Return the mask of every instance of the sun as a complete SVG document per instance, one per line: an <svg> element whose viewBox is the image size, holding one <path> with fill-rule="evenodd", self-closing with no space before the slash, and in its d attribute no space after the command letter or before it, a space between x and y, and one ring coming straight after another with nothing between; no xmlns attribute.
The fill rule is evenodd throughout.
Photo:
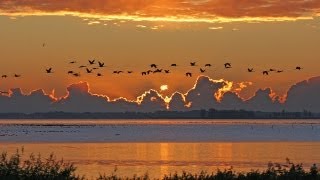
<svg viewBox="0 0 320 180"><path fill-rule="evenodd" d="M160 88L161 91L165 91L168 90L168 85L161 85Z"/></svg>

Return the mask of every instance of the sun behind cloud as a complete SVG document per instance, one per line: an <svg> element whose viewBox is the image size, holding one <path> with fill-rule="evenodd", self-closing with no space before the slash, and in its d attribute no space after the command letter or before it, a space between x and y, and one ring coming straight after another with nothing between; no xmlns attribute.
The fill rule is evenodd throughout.
<svg viewBox="0 0 320 180"><path fill-rule="evenodd" d="M165 91L168 90L168 85L161 85L160 88L161 91Z"/></svg>

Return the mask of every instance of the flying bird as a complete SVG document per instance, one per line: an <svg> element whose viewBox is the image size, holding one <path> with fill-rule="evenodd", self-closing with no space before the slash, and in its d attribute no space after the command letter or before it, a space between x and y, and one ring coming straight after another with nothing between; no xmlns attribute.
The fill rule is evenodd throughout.
<svg viewBox="0 0 320 180"><path fill-rule="evenodd" d="M156 69L156 70L152 72L154 73L161 73L162 71L162 69Z"/></svg>
<svg viewBox="0 0 320 180"><path fill-rule="evenodd" d="M269 71L263 71L263 75L269 75Z"/></svg>
<svg viewBox="0 0 320 180"><path fill-rule="evenodd" d="M70 61L69 64L75 64L77 62L75 61Z"/></svg>
<svg viewBox="0 0 320 180"><path fill-rule="evenodd" d="M281 73L285 71L282 70L278 70L277 73Z"/></svg>
<svg viewBox="0 0 320 180"><path fill-rule="evenodd" d="M88 66L81 65L81 66L78 67L80 68L84 68Z"/></svg>
<svg viewBox="0 0 320 180"><path fill-rule="evenodd" d="M248 68L248 72L254 72L254 69L252 68Z"/></svg>
<svg viewBox="0 0 320 180"><path fill-rule="evenodd" d="M225 63L224 65L226 69L232 68L231 63Z"/></svg>
<svg viewBox="0 0 320 180"><path fill-rule="evenodd" d="M94 67L91 69L96 70L100 68Z"/></svg>
<svg viewBox="0 0 320 180"><path fill-rule="evenodd" d="M73 73L73 76L78 77L80 77L80 73Z"/></svg>
<svg viewBox="0 0 320 180"><path fill-rule="evenodd" d="M89 64L91 65L95 64L95 60L88 60Z"/></svg>
<svg viewBox="0 0 320 180"><path fill-rule="evenodd" d="M151 72L154 72L152 70L148 70L147 72L148 76Z"/></svg>
<svg viewBox="0 0 320 180"><path fill-rule="evenodd" d="M213 65L209 64L205 64L205 67L211 67Z"/></svg>
<svg viewBox="0 0 320 180"><path fill-rule="evenodd" d="M132 71L127 71L128 74L132 74L134 72Z"/></svg>
<svg viewBox="0 0 320 180"><path fill-rule="evenodd" d="M99 61L98 63L100 68L101 67L106 67L104 65L106 64L104 63Z"/></svg>
<svg viewBox="0 0 320 180"><path fill-rule="evenodd" d="M296 70L302 70L303 68L302 69L299 65L298 67L297 65Z"/></svg>
<svg viewBox="0 0 320 180"><path fill-rule="evenodd" d="M200 72L203 73L207 70L200 68Z"/></svg>
<svg viewBox="0 0 320 180"><path fill-rule="evenodd" d="M91 70L87 68L86 67L86 71L88 74L92 73L93 70L91 68Z"/></svg>
<svg viewBox="0 0 320 180"><path fill-rule="evenodd" d="M157 68L157 65L155 64L151 64L150 67L153 68Z"/></svg>
<svg viewBox="0 0 320 180"><path fill-rule="evenodd" d="M6 75L2 75L2 78L7 78L9 76Z"/></svg>
<svg viewBox="0 0 320 180"><path fill-rule="evenodd" d="M104 76L100 73L97 73L97 77L99 77Z"/></svg>
<svg viewBox="0 0 320 180"><path fill-rule="evenodd" d="M277 71L274 69L269 69L270 72Z"/></svg>
<svg viewBox="0 0 320 180"><path fill-rule="evenodd" d="M176 64L171 64L172 67L176 67L178 65Z"/></svg>
<svg viewBox="0 0 320 180"><path fill-rule="evenodd" d="M164 70L166 74L170 73L170 70Z"/></svg>
<svg viewBox="0 0 320 180"><path fill-rule="evenodd" d="M43 42L42 47L45 47L46 45L46 43L44 43Z"/></svg>
<svg viewBox="0 0 320 180"><path fill-rule="evenodd" d="M73 74L75 72L71 71L68 71L67 75L68 74Z"/></svg>
<svg viewBox="0 0 320 180"><path fill-rule="evenodd" d="M46 68L46 73L48 74L53 73L52 70L52 68L48 68L47 70Z"/></svg>
<svg viewBox="0 0 320 180"><path fill-rule="evenodd" d="M192 66L196 66L196 62L190 62L191 67Z"/></svg>
<svg viewBox="0 0 320 180"><path fill-rule="evenodd" d="M113 74L118 74L123 73L123 71L113 71Z"/></svg>
<svg viewBox="0 0 320 180"><path fill-rule="evenodd" d="M15 74L14 73L14 77L17 78L21 77L21 75Z"/></svg>
<svg viewBox="0 0 320 180"><path fill-rule="evenodd" d="M147 72L142 72L141 75L143 76L147 75Z"/></svg>
<svg viewBox="0 0 320 180"><path fill-rule="evenodd" d="M192 77L192 73L188 72L186 74L187 77Z"/></svg>

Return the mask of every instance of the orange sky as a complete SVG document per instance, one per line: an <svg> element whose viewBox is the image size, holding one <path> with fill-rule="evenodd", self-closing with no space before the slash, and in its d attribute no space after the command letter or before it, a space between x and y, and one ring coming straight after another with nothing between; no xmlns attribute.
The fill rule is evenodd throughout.
<svg viewBox="0 0 320 180"><path fill-rule="evenodd" d="M106 1L102 0L86 1L21 0L5 0L0 2L0 50L0 74L9 74L9 78L0 80L0 91L15 87L20 87L26 92L35 89L43 88L47 93L54 89L57 96L65 95L67 85L81 81L89 81L92 93L105 94L112 98L121 96L134 99L145 91L151 88L158 90L163 83L169 86L169 90L161 93L168 95L176 91L185 92L193 86L200 67L207 63L211 63L214 67L208 69L205 74L214 79L224 79L237 82L251 82L253 84L239 93L245 98L251 97L258 88L270 87L278 94L282 96L293 83L319 75L320 59L319 45L320 41L320 20L319 16L320 2L315 0L307 1L270 1L208 0L198 1L192 0L186 1L178 0L144 1L140 0L124 1ZM83 76L77 78L65 75L68 70L81 71L76 67L88 64L87 60L94 58L106 63L107 67L96 72L104 73L104 77L98 78L93 75L87 75L82 71ZM160 74L144 77L140 76L141 71L148 70L151 63L155 63L164 69L171 69L172 73L168 75ZM283 74L273 74L267 77L261 75L261 71L270 68L285 70ZM134 75L114 75L110 73L114 70L134 70ZM48 76L44 73L46 67L53 67L55 73ZM223 65L227 61L233 63L233 68L229 70L224 70ZM188 71L195 73L194 78L187 78L183 75ZM250 74L245 71L249 67L253 67L258 72ZM11 77L14 73L23 74L22 79L15 79ZM194 68L188 66L190 61L197 61L198 66ZM298 65L304 67L303 71L297 72L293 70ZM77 60L78 65L68 65L69 60ZM172 63L177 63L178 67L174 68L168 67ZM45 47L41 47L43 43L47 43Z"/></svg>

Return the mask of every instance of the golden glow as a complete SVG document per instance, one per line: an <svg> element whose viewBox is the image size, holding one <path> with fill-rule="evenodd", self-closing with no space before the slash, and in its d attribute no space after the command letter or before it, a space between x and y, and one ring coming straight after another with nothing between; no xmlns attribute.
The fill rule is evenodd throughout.
<svg viewBox="0 0 320 180"><path fill-rule="evenodd" d="M210 27L207 29L214 30L220 30L224 28L220 26L218 27Z"/></svg>
<svg viewBox="0 0 320 180"><path fill-rule="evenodd" d="M168 85L161 85L160 88L161 91L165 91L168 90Z"/></svg>
<svg viewBox="0 0 320 180"><path fill-rule="evenodd" d="M217 101L221 101L223 97L224 93L229 92L227 91L231 91L233 84L233 82L226 81L222 79L220 80L213 80L216 82L223 82L224 84L224 86L218 90L219 91L214 94L214 95L217 100Z"/></svg>
<svg viewBox="0 0 320 180"><path fill-rule="evenodd" d="M242 171L249 171L253 169L265 169L270 161L284 164L285 160L283 157L288 157L295 162L304 162L305 167L310 167L315 161L320 162L320 142L265 142L261 143L249 142L239 142L235 143L223 142L216 142L214 143L68 143L28 143L24 144L24 158L32 153L36 154L40 153L43 158L48 157L52 152L56 155L58 160L62 158L67 162L74 162L77 169L76 174L83 175L94 178L100 174L113 172L116 165L118 169L117 175L132 177L134 173L142 177L147 171L151 179L155 178L158 179L169 173L179 172L180 173L184 170L188 172L198 173L202 171L215 172L218 168L222 170L228 168L232 165L237 172ZM21 149L21 144L17 143L8 144L2 142L1 152L6 151L9 153L15 153L17 149ZM295 150L287 150L291 147L298 147L300 153L298 157ZM254 164L254 167L248 166L248 162ZM310 148L303 147L309 146Z"/></svg>
<svg viewBox="0 0 320 180"><path fill-rule="evenodd" d="M310 20L314 18L307 16L297 17L239 17L235 18L212 16L197 16L185 15L175 16L171 15L163 16L152 16L130 15L126 14L114 15L94 14L75 12L62 11L56 12L30 11L32 12L16 12L12 13L6 12L0 10L0 15L12 17L36 16L72 16L79 17L83 19L89 19L96 20L93 22L103 21L101 22L108 21L132 21L139 22L143 21L154 22L167 22L190 23L220 23L243 22L280 22L289 21L306 20Z"/></svg>

